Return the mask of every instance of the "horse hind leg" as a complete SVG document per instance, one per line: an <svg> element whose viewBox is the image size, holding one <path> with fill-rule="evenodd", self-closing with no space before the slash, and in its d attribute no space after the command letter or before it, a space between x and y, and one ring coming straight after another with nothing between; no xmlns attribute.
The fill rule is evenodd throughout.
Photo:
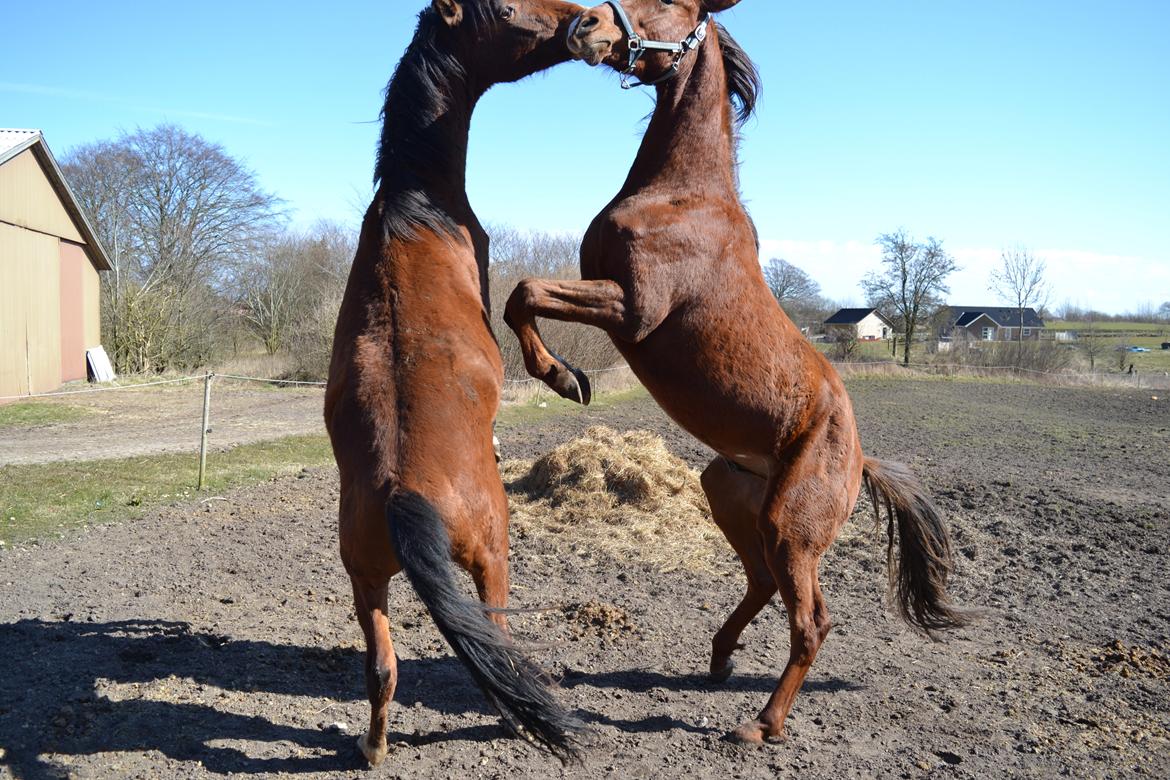
<svg viewBox="0 0 1170 780"><path fill-rule="evenodd" d="M508 558L506 550L501 555L494 551L484 550L468 567L480 599L489 610L496 610L489 613L489 618L501 628L504 632L508 633L507 617L503 611L507 606L509 583Z"/></svg>
<svg viewBox="0 0 1170 780"><path fill-rule="evenodd" d="M773 559L779 582L779 590L788 612L790 631L790 651L788 660L776 689L755 721L740 726L732 735L737 741L753 744L782 738L786 719L808 672L832 625L823 598L819 592L816 570L820 557L809 555L785 545Z"/></svg>
<svg viewBox="0 0 1170 780"><path fill-rule="evenodd" d="M769 602L777 589L767 564L756 523L762 507L766 483L763 478L734 466L719 455L708 466L701 476L701 483L708 500L714 520L740 558L747 578L747 591L740 603L713 637L709 676L713 682L721 683L730 678L735 666L731 655L743 646L738 642L742 632Z"/></svg>
<svg viewBox="0 0 1170 780"><path fill-rule="evenodd" d="M359 748L371 766L377 766L388 754L386 734L389 704L394 695L397 682L397 664L390 633L387 598L388 582L372 583L351 577L355 602L355 611L366 641L366 651L364 668L367 694L371 708L369 729L358 740Z"/></svg>
<svg viewBox="0 0 1170 780"><path fill-rule="evenodd" d="M769 496L758 525L766 560L787 610L790 630L790 648L789 657L775 690L756 720L743 725L731 734L734 740L754 744L783 737L785 721L808 672L831 628L831 619L819 584L818 569L821 557L835 537L852 504L846 484L837 479L803 473L804 458L792 464L792 470L784 481L778 480L769 485ZM814 448L805 457L816 453Z"/></svg>

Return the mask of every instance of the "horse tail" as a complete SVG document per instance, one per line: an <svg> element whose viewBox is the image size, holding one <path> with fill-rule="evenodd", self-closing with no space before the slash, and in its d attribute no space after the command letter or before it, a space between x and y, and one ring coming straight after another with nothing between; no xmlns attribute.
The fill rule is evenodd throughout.
<svg viewBox="0 0 1170 780"><path fill-rule="evenodd" d="M875 516L880 526L883 505L888 516L888 555L890 592L904 621L930 635L933 631L960 627L971 623L972 614L951 604L946 587L953 565L951 546L948 531L929 494L905 465L866 457L863 469L863 477L874 507ZM895 523L898 551L895 557Z"/></svg>
<svg viewBox="0 0 1170 780"><path fill-rule="evenodd" d="M547 749L563 761L578 757L574 737L583 727L580 721L559 705L550 691L548 676L533 662L523 655L502 630L487 617L484 606L461 594L454 572L449 535L436 509L428 500L414 492L399 491L389 499L385 509L391 538L397 557L413 587L431 615L437 627L509 729L519 736Z"/></svg>

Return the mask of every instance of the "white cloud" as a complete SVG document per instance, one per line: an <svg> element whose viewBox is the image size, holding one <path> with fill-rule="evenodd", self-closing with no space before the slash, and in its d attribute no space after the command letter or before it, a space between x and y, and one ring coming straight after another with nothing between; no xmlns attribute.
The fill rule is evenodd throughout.
<svg viewBox="0 0 1170 780"><path fill-rule="evenodd" d="M1170 299L1170 259L1158 260L1145 257L1105 254L1079 250L1037 247L1030 250L1047 262L1048 278L1053 290L1050 304L1057 305L1068 300L1083 306L1113 313L1131 311L1148 302L1156 305ZM858 283L865 274L880 268L880 251L876 245L858 241L761 239L761 260L782 257L809 274L820 284L825 296L843 303L860 302L864 299ZM968 305L999 303L988 289L989 274L999 263L1001 248L979 247L959 247L950 249L961 267L949 280L951 302Z"/></svg>

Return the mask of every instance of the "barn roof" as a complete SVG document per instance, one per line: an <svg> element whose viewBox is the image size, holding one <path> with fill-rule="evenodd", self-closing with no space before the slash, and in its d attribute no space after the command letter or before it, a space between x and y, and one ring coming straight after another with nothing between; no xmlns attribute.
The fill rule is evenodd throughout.
<svg viewBox="0 0 1170 780"><path fill-rule="evenodd" d="M967 327L982 316L986 316L1000 327L1021 327L1020 309L1014 307L958 306L949 306L950 316L954 321L956 327ZM1024 309L1023 323L1022 327L1031 328L1045 328L1045 323L1038 315L1034 309L1029 307Z"/></svg>
<svg viewBox="0 0 1170 780"><path fill-rule="evenodd" d="M861 322L871 314L875 314L884 322L890 326L890 321L875 308L843 308L824 321L824 324L842 324L846 325L857 324Z"/></svg>
<svg viewBox="0 0 1170 780"><path fill-rule="evenodd" d="M27 150L31 149L47 179L79 232L85 241L87 253L98 270L112 270L108 254L68 184L58 164L39 130L0 128L0 166Z"/></svg>

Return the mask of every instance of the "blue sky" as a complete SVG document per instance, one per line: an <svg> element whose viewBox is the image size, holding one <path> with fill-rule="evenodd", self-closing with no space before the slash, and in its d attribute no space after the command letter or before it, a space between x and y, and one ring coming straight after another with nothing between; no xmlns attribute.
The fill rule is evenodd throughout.
<svg viewBox="0 0 1170 780"><path fill-rule="evenodd" d="M1024 245L1048 260L1055 304L1068 300L1114 312L1170 299L1170 6L1165 0L957 2L843 0L824 4L745 0L721 19L758 63L766 85L759 115L748 124L741 154L743 194L760 228L765 256L783 256L811 274L831 297L860 303L858 279L877 265L876 235L901 227L918 236L937 235L965 266L952 280L953 302L991 302L986 279L1002 248ZM325 217L355 224L368 199L382 89L410 37L422 0L338 3L206 1L196 4L55 2L10 4L3 13L9 34L0 53L0 126L41 128L59 157L76 145L170 120L217 142L255 169L264 187L287 199L297 226ZM472 129L469 192L481 219L534 229L580 231L616 191L636 150L650 95L619 90L613 73L572 62L542 76L492 90L480 105Z"/></svg>

